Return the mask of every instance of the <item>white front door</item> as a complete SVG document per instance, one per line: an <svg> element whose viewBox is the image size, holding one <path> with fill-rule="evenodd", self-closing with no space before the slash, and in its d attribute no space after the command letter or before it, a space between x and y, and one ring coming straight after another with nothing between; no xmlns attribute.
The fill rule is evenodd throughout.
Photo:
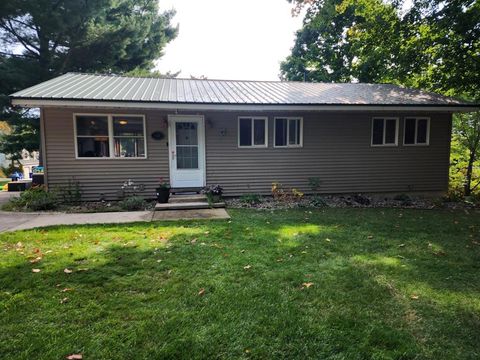
<svg viewBox="0 0 480 360"><path fill-rule="evenodd" d="M205 186L205 129L203 116L185 115L171 115L168 120L169 136L170 179L171 187L176 188L201 187Z"/></svg>

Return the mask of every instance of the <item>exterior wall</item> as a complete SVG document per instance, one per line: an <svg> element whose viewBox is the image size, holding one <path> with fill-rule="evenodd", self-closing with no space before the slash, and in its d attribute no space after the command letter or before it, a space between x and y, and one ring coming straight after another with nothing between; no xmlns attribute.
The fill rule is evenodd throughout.
<svg viewBox="0 0 480 360"><path fill-rule="evenodd" d="M319 112L300 113L284 112L271 113L245 112L188 112L188 114L203 114L206 121L206 166L207 184L219 184L224 187L226 195L238 195L246 193L269 194L273 181L308 192L308 177L320 178L320 191L324 193L363 192L441 192L447 190L451 126L451 114L401 113L369 113ZM140 111L45 108L44 115L46 134L46 160L49 186L57 186L73 178L80 182L86 199L97 200L101 194L114 199L123 181L130 179L146 185L145 196L152 197L159 177L169 177L168 140L154 141L150 135L155 131L161 131L167 134L166 122L168 113L163 111L141 110ZM73 116L74 112L85 113L130 113L146 115L147 159L75 159L73 127ZM268 115L268 148L238 148L238 115ZM303 116L303 148L273 148L273 116ZM399 145L395 147L371 147L371 117L383 115L399 117ZM430 146L403 146L403 116L430 116Z"/></svg>
<svg viewBox="0 0 480 360"><path fill-rule="evenodd" d="M45 156L49 188L62 185L73 179L79 182L82 189L83 197L87 200L99 200L102 195L109 199L116 199L124 181L131 179L146 186L144 196L154 198L154 189L158 183L160 177L168 178L169 174L168 155L168 143L166 137L159 141L152 139L151 134L156 131L167 133L166 118L163 114L149 111L108 111L97 109L75 109L45 108L43 115L45 126ZM73 113L95 113L144 114L146 118L147 159L114 159L98 158L76 159L73 120Z"/></svg>

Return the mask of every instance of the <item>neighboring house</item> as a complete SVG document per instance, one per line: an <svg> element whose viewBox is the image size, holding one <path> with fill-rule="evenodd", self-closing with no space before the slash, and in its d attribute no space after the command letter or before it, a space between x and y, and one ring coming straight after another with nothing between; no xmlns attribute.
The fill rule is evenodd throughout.
<svg viewBox="0 0 480 360"><path fill-rule="evenodd" d="M169 179L173 188L200 188L207 184L221 184L227 196L251 193L270 194L272 181L309 192L309 178L319 178L321 193L443 192L447 191L452 112L478 110L479 106L435 94L392 85L174 79L118 77L69 73L11 95L12 104L21 106L41 108L41 129L48 186L64 184L70 179L78 179L86 199L115 198L123 182L128 179L145 184L147 194L152 196L160 178Z"/></svg>
<svg viewBox="0 0 480 360"><path fill-rule="evenodd" d="M22 152L22 157L19 161L22 166L25 179L29 179L32 172L32 168L39 165L39 152L36 151L32 152L28 152L25 148ZM7 168L11 165L11 161L8 154L0 153L0 166L6 168ZM11 130L7 123L0 121L0 135L11 132ZM11 174L3 174L0 170L0 177L4 175L8 176Z"/></svg>

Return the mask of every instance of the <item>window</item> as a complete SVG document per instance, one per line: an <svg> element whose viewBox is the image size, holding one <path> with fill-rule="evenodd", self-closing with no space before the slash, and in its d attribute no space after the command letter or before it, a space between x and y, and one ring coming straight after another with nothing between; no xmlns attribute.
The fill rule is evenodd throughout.
<svg viewBox="0 0 480 360"><path fill-rule="evenodd" d="M145 139L145 121L143 116L139 116L129 115L125 116L115 115L74 115L75 125L77 158L146 158Z"/></svg>
<svg viewBox="0 0 480 360"><path fill-rule="evenodd" d="M404 131L404 145L429 145L430 118L405 118Z"/></svg>
<svg viewBox="0 0 480 360"><path fill-rule="evenodd" d="M239 117L239 147L267 147L267 118L263 117Z"/></svg>
<svg viewBox="0 0 480 360"><path fill-rule="evenodd" d="M289 118L275 118L274 135L274 147L302 147L303 129L303 118Z"/></svg>
<svg viewBox="0 0 480 360"><path fill-rule="evenodd" d="M398 118L374 118L372 121L372 131L371 146L397 146L398 128Z"/></svg>

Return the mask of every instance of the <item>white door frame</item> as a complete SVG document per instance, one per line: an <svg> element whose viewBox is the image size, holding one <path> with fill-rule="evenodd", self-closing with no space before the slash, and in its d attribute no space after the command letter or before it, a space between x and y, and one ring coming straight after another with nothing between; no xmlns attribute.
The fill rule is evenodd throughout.
<svg viewBox="0 0 480 360"><path fill-rule="evenodd" d="M205 121L203 115L168 115L168 133L169 161L170 185L172 188L179 187L204 187L206 184L206 175L205 132ZM177 184L174 178L175 173L179 171L188 171L188 169L184 170L179 170L175 168L176 162L172 160L176 157L176 146L175 127L175 123L183 121L196 121L198 124L197 130L198 140L198 152L199 160L198 158L199 169L201 172L201 178L197 186L181 186Z"/></svg>

